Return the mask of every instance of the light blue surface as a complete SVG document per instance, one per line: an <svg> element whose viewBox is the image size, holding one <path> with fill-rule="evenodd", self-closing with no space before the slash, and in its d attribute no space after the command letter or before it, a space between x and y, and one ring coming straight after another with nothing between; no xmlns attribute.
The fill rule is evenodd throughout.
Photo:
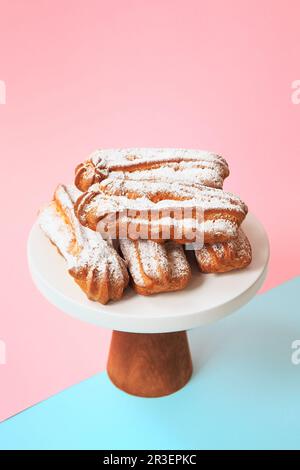
<svg viewBox="0 0 300 470"><path fill-rule="evenodd" d="M195 372L191 382L183 389L174 395L158 399L141 399L124 394L111 385L105 373L98 375L55 396L0 424L0 449L155 449L262 449L291 448L300 449L300 365L296 366L291 363L291 342L300 338L300 312L299 305L300 277L266 293L257 297L237 313L215 324L189 332Z"/></svg>

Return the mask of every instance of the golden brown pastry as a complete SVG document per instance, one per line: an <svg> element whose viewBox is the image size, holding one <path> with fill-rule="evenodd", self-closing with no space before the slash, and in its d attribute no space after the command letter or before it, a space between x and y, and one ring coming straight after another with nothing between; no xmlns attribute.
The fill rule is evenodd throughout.
<svg viewBox="0 0 300 470"><path fill-rule="evenodd" d="M249 265L252 259L251 244L241 228L238 230L238 236L234 239L230 240L226 243L206 244L199 250L195 250L195 254L200 270L205 273L221 273L231 271L231 270L244 268Z"/></svg>
<svg viewBox="0 0 300 470"><path fill-rule="evenodd" d="M109 176L113 176L116 174L123 174L128 178L136 181L143 180L161 180L167 182L179 181L190 183L198 183L217 188L222 188L224 179L229 175L229 169L226 160L220 156L212 153L198 150L146 148L130 148L126 149L106 149L94 151L89 159L85 162L77 166L75 173L75 184L80 190L85 191L92 185L101 181Z"/></svg>
<svg viewBox="0 0 300 470"><path fill-rule="evenodd" d="M53 201L40 212L39 219L39 223L43 231L65 259L68 267L68 271L77 283L86 294L89 299L105 304L110 300L116 300L121 298L129 280L128 274L124 260L118 254L114 248L102 238L100 234L80 225L74 213L74 204L80 193L75 186L69 186L59 185L55 192Z"/></svg>
<svg viewBox="0 0 300 470"><path fill-rule="evenodd" d="M166 292L184 289L191 277L191 270L183 250L182 246L170 241L164 244L160 244L149 240L141 240L133 241L126 239L120 241L120 248L128 266L129 271L131 275L133 287L138 294L145 295L149 295L161 292Z"/></svg>
<svg viewBox="0 0 300 470"><path fill-rule="evenodd" d="M180 183L152 182L135 182L125 179L112 178L92 186L88 191L78 198L75 207L76 215L82 224L94 230L99 230L104 237L109 233L112 238L125 238L134 239L145 238L156 241L171 239L181 243L191 243L203 238L205 243L213 243L226 241L237 236L237 230L247 214L247 206L236 196L218 189L197 185L191 186ZM115 229L112 233L111 228Z"/></svg>

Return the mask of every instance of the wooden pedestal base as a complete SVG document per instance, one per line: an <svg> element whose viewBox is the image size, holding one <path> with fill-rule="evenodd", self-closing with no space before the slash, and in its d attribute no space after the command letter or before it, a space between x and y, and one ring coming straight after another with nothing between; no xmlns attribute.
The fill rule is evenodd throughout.
<svg viewBox="0 0 300 470"><path fill-rule="evenodd" d="M170 394L175 392L184 386L190 378L192 373L192 363L186 331L178 332L150 334L132 333L113 331L107 367L108 374L112 382L120 389L130 394L143 397L158 397Z"/></svg>

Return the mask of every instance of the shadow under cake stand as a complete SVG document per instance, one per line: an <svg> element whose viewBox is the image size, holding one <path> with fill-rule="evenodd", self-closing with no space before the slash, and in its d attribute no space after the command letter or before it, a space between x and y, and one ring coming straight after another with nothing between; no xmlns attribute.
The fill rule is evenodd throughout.
<svg viewBox="0 0 300 470"><path fill-rule="evenodd" d="M201 274L193 261L194 253L190 253L193 274L191 282L186 289L177 292L163 293L146 297L136 294L129 288L121 300L104 306L98 303L90 301L66 272L66 266L62 257L58 255L37 224L33 226L28 241L28 259L31 274L34 282L42 294L55 306L76 318L113 330L107 367L108 374L112 382L119 388L131 394L144 397L157 397L170 394L185 386L192 374L192 361L186 331L216 321L238 309L252 298L262 285L266 275L269 256L269 247L268 238L262 224L250 213L242 225L252 245L253 257L252 263L245 269L222 274Z"/></svg>

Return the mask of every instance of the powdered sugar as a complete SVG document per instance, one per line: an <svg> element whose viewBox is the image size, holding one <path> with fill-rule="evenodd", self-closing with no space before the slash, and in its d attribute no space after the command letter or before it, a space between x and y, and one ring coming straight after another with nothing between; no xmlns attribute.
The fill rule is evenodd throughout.
<svg viewBox="0 0 300 470"><path fill-rule="evenodd" d="M204 210L216 209L233 210L241 211L247 213L247 208L240 198L232 193L198 184L186 184L179 182L141 180L135 181L129 180L125 177L116 178L114 177L102 181L101 183L91 186L90 192L103 193L115 196L126 196L127 200L131 198L143 198L143 204L148 204L147 199L149 203L164 200L164 205L168 204L170 200L178 200L182 202L183 199L191 200L195 206L200 207Z"/></svg>
<svg viewBox="0 0 300 470"><path fill-rule="evenodd" d="M167 241L165 244L165 248L167 252L171 273L171 279L179 279L185 276L190 275L190 267L185 255L182 247L176 243L172 241Z"/></svg>
<svg viewBox="0 0 300 470"><path fill-rule="evenodd" d="M63 221L61 217L56 210L56 206L54 202L53 202L41 210L39 217L39 223L42 229L47 236L58 249L62 255L63 255L67 262L68 267L71 268L76 264L76 259L74 255L69 250L74 240L73 234L69 227Z"/></svg>
<svg viewBox="0 0 300 470"><path fill-rule="evenodd" d="M104 276L108 268L113 280L121 280L124 276L124 269L123 262L114 249L110 244L103 240L100 234L80 225L74 213L74 203L81 192L73 186L66 186L59 185L55 193L55 200L42 210L39 216L39 223L41 227L50 240L55 244L67 262L68 269L77 270L86 269L91 272L96 269L99 277Z"/></svg>
<svg viewBox="0 0 300 470"><path fill-rule="evenodd" d="M243 231L240 228L236 237L231 239L225 243L216 243L209 245L205 245L200 249L195 251L196 258L198 262L200 269L205 272L224 272L245 267L251 262L251 247L249 241Z"/></svg>
<svg viewBox="0 0 300 470"><path fill-rule="evenodd" d="M165 286L167 291L171 287L173 282L179 282L190 275L190 268L186 258L182 247L172 242L167 242L163 245L150 240L143 240L133 241L126 239L120 241L120 247L125 258L128 263L128 267L134 282L137 286L145 287L153 281L157 283L161 282L161 290Z"/></svg>
<svg viewBox="0 0 300 470"><path fill-rule="evenodd" d="M97 150L91 154L90 159L93 163L96 166L100 165L109 169L113 169L117 167L124 169L133 165L134 164L167 162L183 160L203 162L203 164L218 164L225 168L228 168L227 162L220 156L211 152L198 150L188 149L158 148L119 148L117 149L105 149Z"/></svg>
<svg viewBox="0 0 300 470"><path fill-rule="evenodd" d="M126 149L109 149L97 150L93 152L88 160L77 167L75 181L77 187L85 191L93 184L116 174L120 177L120 172L124 174L128 179L136 180L161 180L173 182L177 181L192 182L197 182L212 187L222 188L224 178L228 177L229 171L228 165L225 159L218 155L205 151L181 149L137 148L130 148Z"/></svg>
<svg viewBox="0 0 300 470"><path fill-rule="evenodd" d="M151 180L155 181L159 180L169 182L183 182L198 183L213 187L222 188L223 183L223 179L220 174L220 172L215 168L200 168L193 162L183 162L180 164L166 164L157 168L145 170L138 170L129 172L127 171L121 172L117 171L111 173L111 176L118 178L123 177L134 181L145 180Z"/></svg>

